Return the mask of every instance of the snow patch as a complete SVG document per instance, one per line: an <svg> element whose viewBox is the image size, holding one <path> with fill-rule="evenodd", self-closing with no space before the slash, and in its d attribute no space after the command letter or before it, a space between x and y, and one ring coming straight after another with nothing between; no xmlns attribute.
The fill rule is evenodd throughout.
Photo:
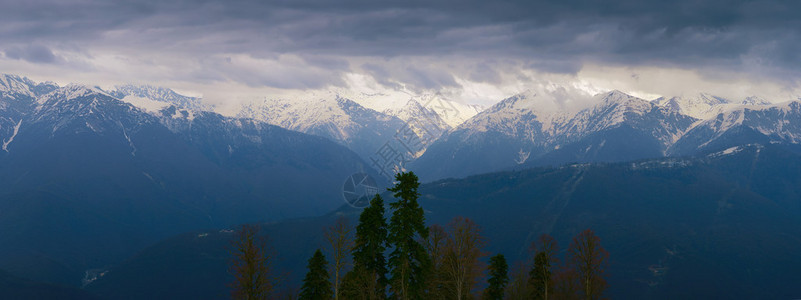
<svg viewBox="0 0 801 300"><path fill-rule="evenodd" d="M124 126L122 129L124 137L128 142L130 147L132 148L131 155L134 156L137 150L134 144L130 138L127 134L126 129L125 131ZM122 127L122 124L119 125Z"/></svg>
<svg viewBox="0 0 801 300"><path fill-rule="evenodd" d="M726 149L722 151L717 152L707 155L710 157L719 157L729 155L736 153L737 153L743 150L743 147L739 146L734 146L736 147L731 147Z"/></svg>
<svg viewBox="0 0 801 300"><path fill-rule="evenodd" d="M515 161L518 165L525 163L530 156L531 151L525 152L524 152L522 148L521 148L518 153L516 158Z"/></svg>
<svg viewBox="0 0 801 300"><path fill-rule="evenodd" d="M22 122L22 119L20 119L20 121L15 125L12 136L7 140L5 140L3 141L2 150L8 152L8 146L14 139L18 133Z"/></svg>
<svg viewBox="0 0 801 300"><path fill-rule="evenodd" d="M157 101L147 98L129 95L121 99L121 100L130 104L144 111L152 114L157 113L161 110L171 105L170 103Z"/></svg>

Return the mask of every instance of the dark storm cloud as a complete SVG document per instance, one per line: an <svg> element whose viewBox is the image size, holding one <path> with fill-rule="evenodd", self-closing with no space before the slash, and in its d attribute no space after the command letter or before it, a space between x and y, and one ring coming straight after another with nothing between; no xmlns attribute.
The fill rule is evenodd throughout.
<svg viewBox="0 0 801 300"><path fill-rule="evenodd" d="M261 58L290 53L301 56L311 65L339 72L349 69L347 57L381 57L381 58L458 55L462 57L483 59L501 57L526 60L531 67L548 72L574 73L585 63L670 66L697 68L710 67L746 71L758 64L763 71L795 74L800 65L801 41L799 34L801 2L776 0L756 1L689 0L667 1L624 0L620 1L580 0L548 1L456 1L452 0L402 1L353 0L349 1L311 0L304 1L222 0L132 1L68 0L0 1L0 40L9 47L5 57L25 59L23 54L13 51L32 43L54 47L127 48L131 51L151 51L203 57L224 53L239 53ZM391 76L373 65L364 68L384 82L402 68L419 87L454 86L453 77L423 66L393 68ZM487 68L466 76L486 81L498 80ZM30 59L45 62L48 58L45 51Z"/></svg>
<svg viewBox="0 0 801 300"><path fill-rule="evenodd" d="M4 51L5 57L18 60L23 60L34 63L41 63L50 64L60 62L60 58L55 55L49 48L39 45L30 45L23 47L16 47L16 46L8 48Z"/></svg>

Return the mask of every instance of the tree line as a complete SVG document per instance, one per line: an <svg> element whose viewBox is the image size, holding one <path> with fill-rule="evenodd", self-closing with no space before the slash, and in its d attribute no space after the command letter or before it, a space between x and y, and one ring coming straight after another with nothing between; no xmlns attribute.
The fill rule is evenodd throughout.
<svg viewBox="0 0 801 300"><path fill-rule="evenodd" d="M389 189L397 200L389 204L392 214L387 221L384 202L380 195L376 195L362 212L354 232L343 217L325 231L325 237L330 246L330 263L321 249L317 249L308 261L307 271L297 299L352 299L363 300L388 299L601 299L606 286L604 269L608 263L608 254L600 244L600 240L589 228L574 237L562 262L558 257L559 249L555 239L545 233L531 247L532 260L528 262L518 262L511 271L503 254L497 254L484 261L490 254L484 251L487 242L478 225L468 218L456 217L447 226L433 225L426 228L424 212L418 201L419 180L413 172L396 174L396 185ZM264 241L260 240L253 225L246 225L240 229L234 248L234 257L231 266L235 279L232 285L232 297L236 299L266 299L277 298L273 293L273 280L270 276L268 257L264 251ZM479 292L478 287L482 278L486 278L485 288ZM283 295L291 299L295 295Z"/></svg>

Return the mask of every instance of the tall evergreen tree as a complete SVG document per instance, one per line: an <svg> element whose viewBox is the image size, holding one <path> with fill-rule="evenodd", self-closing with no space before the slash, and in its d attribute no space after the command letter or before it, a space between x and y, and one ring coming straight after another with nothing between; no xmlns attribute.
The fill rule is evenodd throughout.
<svg viewBox="0 0 801 300"><path fill-rule="evenodd" d="M554 299L554 272L553 268L559 264L555 254L558 252L558 246L556 240L551 236L547 234L540 235L538 243L532 243L531 248L534 254L534 263L529 273L529 281L533 299Z"/></svg>
<svg viewBox="0 0 801 300"><path fill-rule="evenodd" d="M330 299L333 297L333 292L329 280L329 275L327 269L327 262L325 257L319 249L318 249L308 261L308 271L304 279L299 299L315 300Z"/></svg>
<svg viewBox="0 0 801 300"><path fill-rule="evenodd" d="M387 243L387 226L384 214L384 202L380 195L376 195L371 201L369 206L362 212L356 230L356 238L353 253L354 268L346 274L342 284L343 297L349 299L383 299L386 293L387 280L386 276L387 272L386 260L384 254Z"/></svg>
<svg viewBox="0 0 801 300"><path fill-rule="evenodd" d="M505 258L502 254L498 254L490 258L489 273L488 286L484 292L484 299L491 300L502 300L504 297L506 286L509 282L508 273L508 265Z"/></svg>
<svg viewBox="0 0 801 300"><path fill-rule="evenodd" d="M391 278L390 282L393 296L398 299L421 299L426 285L424 281L428 276L428 272L430 268L430 261L425 247L419 242L428 238L428 229L425 225L424 211L417 202L419 195L417 191L419 186L418 177L412 172L396 174L396 185L390 189L397 200L389 205L394 210L389 225L388 243L394 247L389 258L389 265L391 269Z"/></svg>

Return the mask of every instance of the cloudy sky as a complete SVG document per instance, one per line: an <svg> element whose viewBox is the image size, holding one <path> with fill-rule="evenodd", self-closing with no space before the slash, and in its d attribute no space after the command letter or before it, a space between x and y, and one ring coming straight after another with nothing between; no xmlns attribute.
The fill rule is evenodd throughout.
<svg viewBox="0 0 801 300"><path fill-rule="evenodd" d="M216 103L315 90L345 89L365 92L402 91L409 93L439 93L460 102L489 104L533 86L563 86L591 93L617 89L647 98L705 91L729 97L758 95L778 102L798 97L801 78L801 1L768 1L627 0L622 1L578 0L548 1L361 0L347 1L317 0L180 0L176 1L150 0L0 0L0 73L20 74L40 81L51 80L61 84L73 82L105 86L123 83L156 84L203 96Z"/></svg>

